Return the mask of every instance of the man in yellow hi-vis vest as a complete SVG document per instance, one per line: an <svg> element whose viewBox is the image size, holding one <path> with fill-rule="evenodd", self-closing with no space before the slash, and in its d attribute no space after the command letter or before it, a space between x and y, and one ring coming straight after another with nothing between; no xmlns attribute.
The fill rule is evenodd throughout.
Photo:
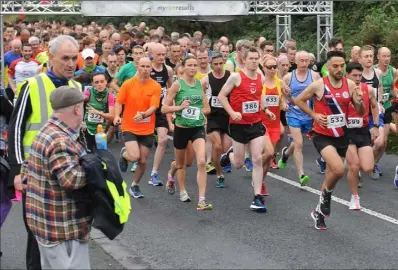
<svg viewBox="0 0 398 270"><path fill-rule="evenodd" d="M72 36L61 35L51 41L49 49L49 57L52 64L52 68L43 73L29 79L25 82L19 92L13 113L10 120L9 129L9 147L8 151L11 168L11 176L9 184L13 184L16 190L23 193L27 183L22 183L20 173L21 165L28 156L30 147L38 132L52 114L52 109L50 103L50 94L58 87L66 85L81 89L81 85L73 80L72 78L76 69L79 46L76 40ZM26 265L27 269L41 269L40 254L37 241L27 225L25 209L25 196L23 196L23 217L28 234L26 258ZM9 195L13 198L13 193Z"/></svg>

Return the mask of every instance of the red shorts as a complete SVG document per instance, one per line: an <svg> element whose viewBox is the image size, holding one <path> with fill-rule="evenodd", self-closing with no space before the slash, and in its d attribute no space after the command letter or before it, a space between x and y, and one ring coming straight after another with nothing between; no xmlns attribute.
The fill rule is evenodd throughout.
<svg viewBox="0 0 398 270"><path fill-rule="evenodd" d="M281 134L281 130L280 127L278 128L267 128L266 131L266 136L268 136L273 144L276 144L280 139Z"/></svg>

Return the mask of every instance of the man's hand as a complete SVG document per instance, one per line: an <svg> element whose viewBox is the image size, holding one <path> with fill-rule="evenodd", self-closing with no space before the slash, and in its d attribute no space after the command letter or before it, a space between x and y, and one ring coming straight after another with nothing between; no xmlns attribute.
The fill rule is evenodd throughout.
<svg viewBox="0 0 398 270"><path fill-rule="evenodd" d="M379 134L379 128L374 127L370 129L371 137L372 142L376 140L378 138Z"/></svg>
<svg viewBox="0 0 398 270"><path fill-rule="evenodd" d="M169 131L170 132L174 132L174 124L171 122L168 123Z"/></svg>
<svg viewBox="0 0 398 270"><path fill-rule="evenodd" d="M19 191L20 192L25 192L26 188L26 185L22 183L21 175L19 174L14 177L14 184L15 190Z"/></svg>
<svg viewBox="0 0 398 270"><path fill-rule="evenodd" d="M323 127L327 127L328 125L327 116L322 114L315 113L312 118L320 125Z"/></svg>
<svg viewBox="0 0 398 270"><path fill-rule="evenodd" d="M119 116L117 116L115 117L113 122L115 126L122 124L121 123L121 117Z"/></svg>
<svg viewBox="0 0 398 270"><path fill-rule="evenodd" d="M282 89L282 90L284 94L284 95L289 96L291 95L291 89L287 86L285 85Z"/></svg>
<svg viewBox="0 0 398 270"><path fill-rule="evenodd" d="M362 102L363 98L363 93L360 87L359 86L355 86L353 94L353 98L355 102L356 101L358 103Z"/></svg>
<svg viewBox="0 0 398 270"><path fill-rule="evenodd" d="M137 112L135 118L134 116L134 121L137 122L141 122L144 118L144 117L143 113L139 112Z"/></svg>
<svg viewBox="0 0 398 270"><path fill-rule="evenodd" d="M238 121L242 119L242 116L240 112L235 112L235 111L231 114L231 118L235 121Z"/></svg>

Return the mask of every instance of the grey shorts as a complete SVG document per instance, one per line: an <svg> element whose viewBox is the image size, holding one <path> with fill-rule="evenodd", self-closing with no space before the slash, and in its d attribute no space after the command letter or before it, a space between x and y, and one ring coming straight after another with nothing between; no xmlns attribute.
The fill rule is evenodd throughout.
<svg viewBox="0 0 398 270"><path fill-rule="evenodd" d="M153 134L149 135L137 135L130 132L123 132L123 136L124 142L135 141L139 142L137 143L144 146L148 148L149 149L152 147L154 140Z"/></svg>

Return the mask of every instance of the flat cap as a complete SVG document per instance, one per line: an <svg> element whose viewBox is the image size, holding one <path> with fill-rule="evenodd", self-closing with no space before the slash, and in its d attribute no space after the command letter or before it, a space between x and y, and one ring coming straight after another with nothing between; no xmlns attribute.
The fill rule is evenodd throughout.
<svg viewBox="0 0 398 270"><path fill-rule="evenodd" d="M50 96L50 102L53 110L56 110L68 107L82 102L85 100L85 96L80 90L73 87L67 86L61 86L52 92Z"/></svg>

